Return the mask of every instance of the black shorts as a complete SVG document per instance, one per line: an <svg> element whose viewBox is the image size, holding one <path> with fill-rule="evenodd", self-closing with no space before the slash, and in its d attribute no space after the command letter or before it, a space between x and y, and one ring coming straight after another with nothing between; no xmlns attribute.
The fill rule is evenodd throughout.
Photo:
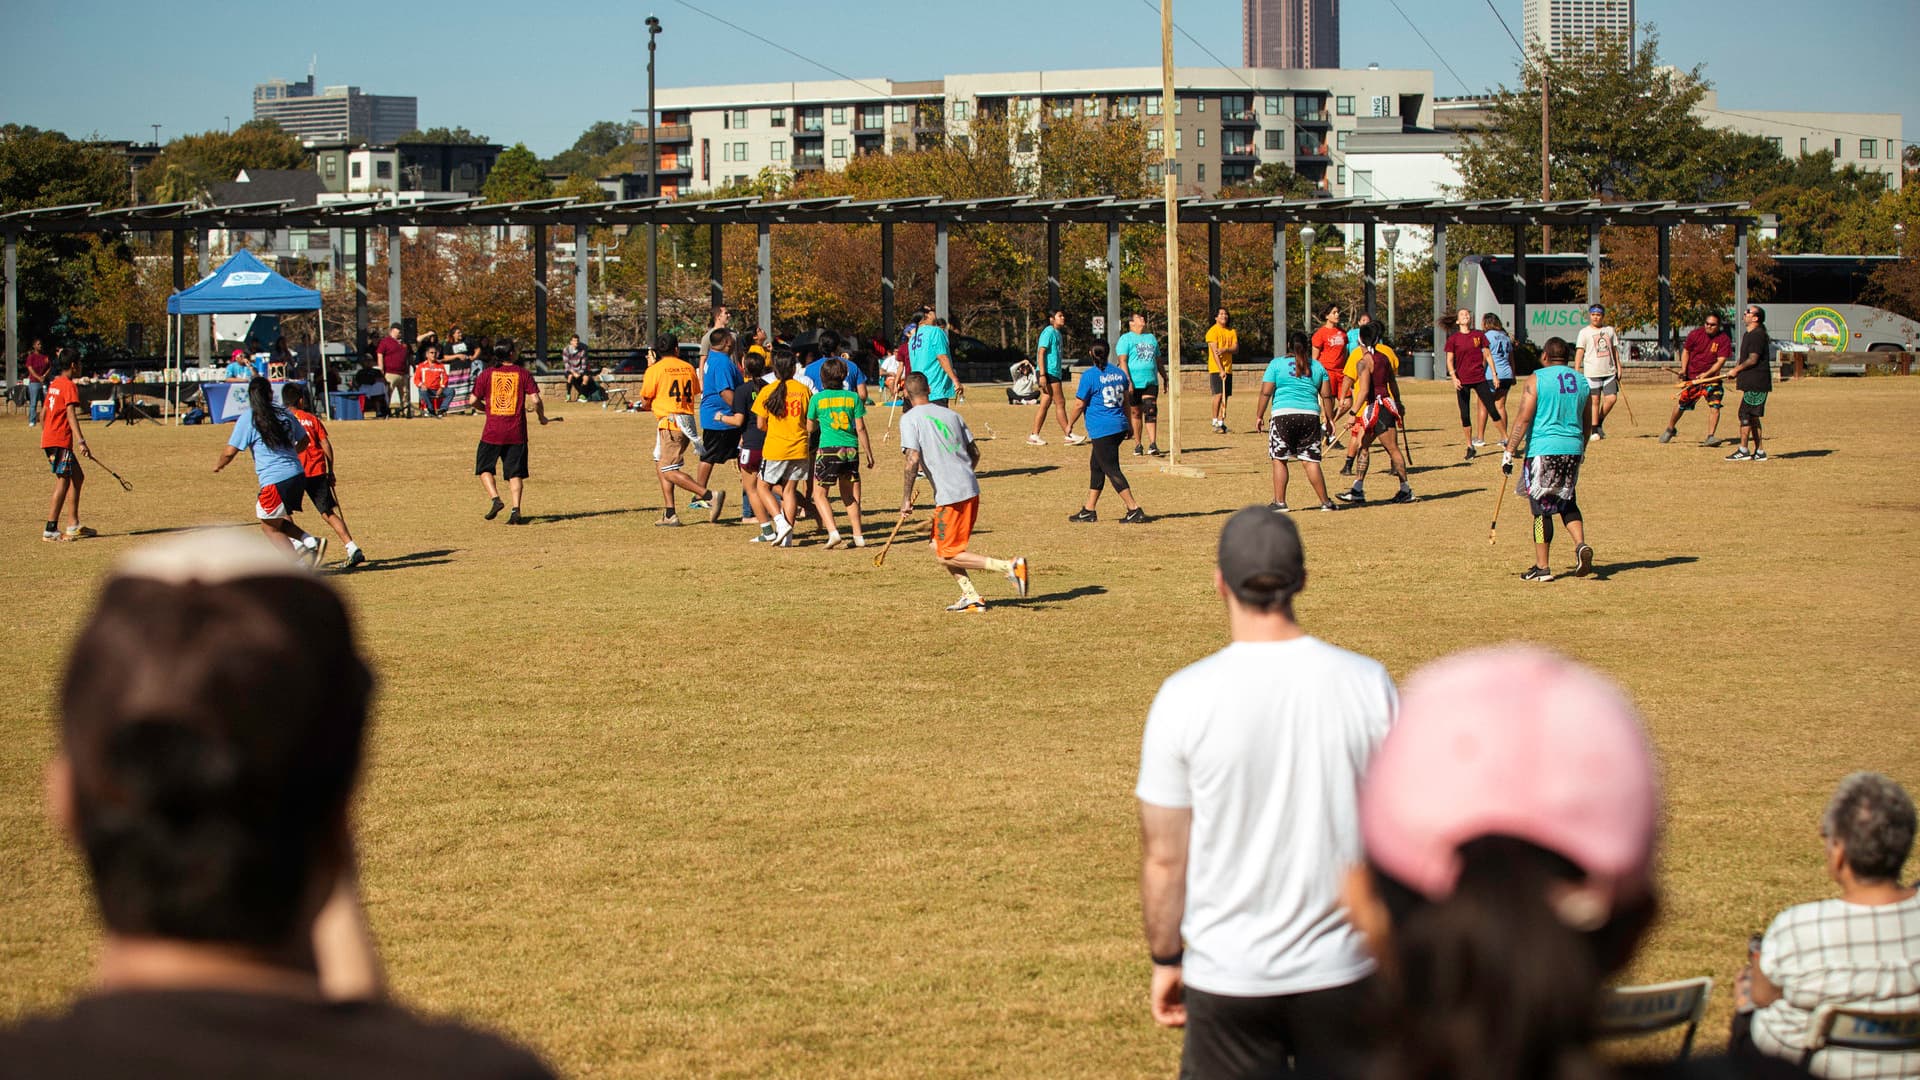
<svg viewBox="0 0 1920 1080"><path fill-rule="evenodd" d="M1272 416L1269 423L1269 456L1276 461L1289 461L1318 462L1322 460L1323 429L1317 414L1292 413Z"/></svg>
<svg viewBox="0 0 1920 1080"><path fill-rule="evenodd" d="M43 447L53 476L64 478L81 474L79 463L72 450L67 447Z"/></svg>
<svg viewBox="0 0 1920 1080"><path fill-rule="evenodd" d="M1738 410L1738 419L1742 425L1755 426L1764 415L1768 392L1743 392L1741 403Z"/></svg>
<svg viewBox="0 0 1920 1080"><path fill-rule="evenodd" d="M1232 373L1209 372L1208 380L1211 394L1231 397L1233 390L1233 378Z"/></svg>
<svg viewBox="0 0 1920 1080"><path fill-rule="evenodd" d="M737 460L743 432L741 428L726 426L719 426L703 430L699 460L705 464L718 465Z"/></svg>
<svg viewBox="0 0 1920 1080"><path fill-rule="evenodd" d="M1250 997L1215 995L1186 986L1183 996L1189 1013L1183 1043L1180 1077L1193 1078L1289 1075L1288 1064L1305 1075L1352 1076L1375 1040L1364 1020L1369 989L1365 981L1348 986L1290 995Z"/></svg>
<svg viewBox="0 0 1920 1080"><path fill-rule="evenodd" d="M494 471L496 463L501 464L503 479L524 479L528 477L528 448L526 443L510 444L494 444L484 442L479 443L476 458L476 475L488 474Z"/></svg>
<svg viewBox="0 0 1920 1080"><path fill-rule="evenodd" d="M1129 391L1128 402L1132 407L1147 407L1153 405L1157 400L1158 392L1156 387L1145 387L1143 388L1135 388Z"/></svg>
<svg viewBox="0 0 1920 1080"><path fill-rule="evenodd" d="M334 482L330 475L306 476L306 496L311 501L315 511L323 515L334 514L338 509L338 504L333 492Z"/></svg>
<svg viewBox="0 0 1920 1080"><path fill-rule="evenodd" d="M857 448L834 447L821 447L815 455L812 478L819 484L832 484L845 480L857 483L860 479L859 452Z"/></svg>

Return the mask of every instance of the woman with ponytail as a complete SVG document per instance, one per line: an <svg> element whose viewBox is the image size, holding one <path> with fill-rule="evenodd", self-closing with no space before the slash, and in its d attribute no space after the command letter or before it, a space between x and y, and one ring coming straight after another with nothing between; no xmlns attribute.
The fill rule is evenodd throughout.
<svg viewBox="0 0 1920 1080"><path fill-rule="evenodd" d="M305 471L299 456L310 442L303 427L293 415L274 400L271 384L265 377L254 376L247 385L249 409L238 417L232 434L220 454L212 471L219 473L243 450L251 453L257 478L256 516L269 540L317 563L321 544L292 521L291 515L304 509Z"/></svg>

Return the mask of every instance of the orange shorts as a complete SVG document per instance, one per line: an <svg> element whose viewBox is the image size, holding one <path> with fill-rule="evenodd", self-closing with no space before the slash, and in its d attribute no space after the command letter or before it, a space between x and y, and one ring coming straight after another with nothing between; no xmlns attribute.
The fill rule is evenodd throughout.
<svg viewBox="0 0 1920 1080"><path fill-rule="evenodd" d="M957 504L937 506L934 515L931 541L937 558L951 559L967 550L977 515L979 500L977 496Z"/></svg>
<svg viewBox="0 0 1920 1080"><path fill-rule="evenodd" d="M1344 374L1344 369L1336 369L1329 372L1329 391L1333 399L1336 413L1345 402L1348 397L1351 384Z"/></svg>

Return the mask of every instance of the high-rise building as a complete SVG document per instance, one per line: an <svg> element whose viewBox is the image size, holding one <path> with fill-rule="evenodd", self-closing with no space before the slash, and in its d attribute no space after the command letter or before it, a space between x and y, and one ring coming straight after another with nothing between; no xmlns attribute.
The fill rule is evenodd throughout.
<svg viewBox="0 0 1920 1080"><path fill-rule="evenodd" d="M1625 38L1631 47L1635 28L1633 0L1523 0L1523 32L1529 48L1540 46L1556 57L1592 50L1597 37L1604 35Z"/></svg>
<svg viewBox="0 0 1920 1080"><path fill-rule="evenodd" d="M275 121L286 131L302 139L326 140L349 139L387 145L417 128L417 97L365 94L356 86L328 86L316 92L315 77L311 74L298 82L276 79L254 86L253 119Z"/></svg>
<svg viewBox="0 0 1920 1080"><path fill-rule="evenodd" d="M1248 67L1273 68L1339 68L1339 0L1243 0L1243 64Z"/></svg>

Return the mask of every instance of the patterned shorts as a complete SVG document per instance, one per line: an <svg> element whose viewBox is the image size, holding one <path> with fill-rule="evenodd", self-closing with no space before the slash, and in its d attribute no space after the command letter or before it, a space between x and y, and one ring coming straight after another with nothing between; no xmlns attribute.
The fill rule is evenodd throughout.
<svg viewBox="0 0 1920 1080"><path fill-rule="evenodd" d="M1301 413L1291 413L1272 416L1269 425L1269 451L1271 459L1279 461L1321 462L1322 456L1323 430L1318 416Z"/></svg>
<svg viewBox="0 0 1920 1080"><path fill-rule="evenodd" d="M1527 459L1516 486L1516 493L1529 499L1534 516L1542 517L1560 513L1576 503L1577 485L1582 458L1578 455L1547 455Z"/></svg>

